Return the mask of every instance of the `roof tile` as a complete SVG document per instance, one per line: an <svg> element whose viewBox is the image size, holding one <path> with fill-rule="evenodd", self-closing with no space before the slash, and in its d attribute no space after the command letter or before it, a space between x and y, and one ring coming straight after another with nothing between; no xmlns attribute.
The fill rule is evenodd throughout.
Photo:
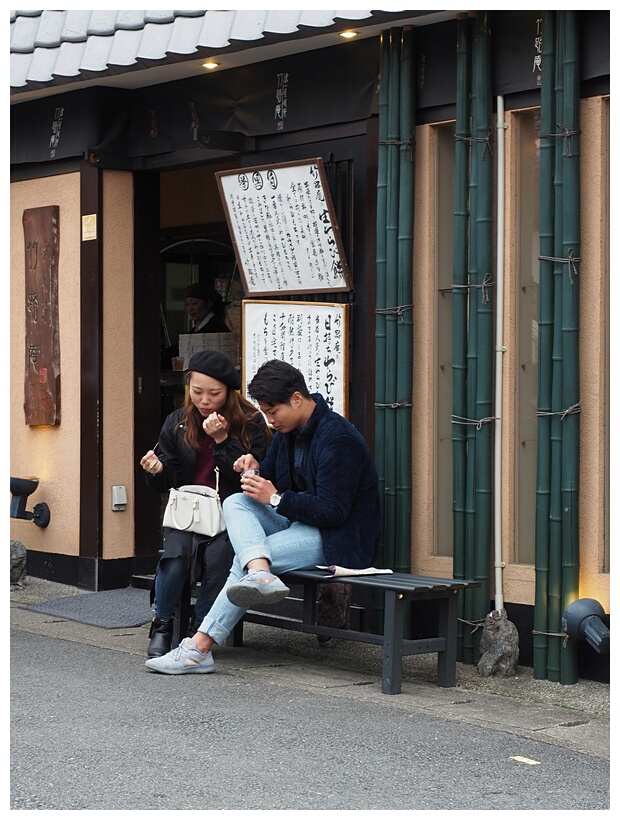
<svg viewBox="0 0 620 820"><path fill-rule="evenodd" d="M66 15L66 11L51 11L40 18L40 22L37 31L34 43L34 47L51 48L59 48L61 41L61 37L64 25Z"/></svg>
<svg viewBox="0 0 620 820"><path fill-rule="evenodd" d="M87 33L89 37L92 36L108 36L114 33L114 29L116 18L118 12L113 10L98 10L91 12L91 17Z"/></svg>
<svg viewBox="0 0 620 820"><path fill-rule="evenodd" d="M88 26L91 14L91 11L72 10L66 12L63 30L61 36L63 43L68 42L82 42L86 40L87 36Z"/></svg>

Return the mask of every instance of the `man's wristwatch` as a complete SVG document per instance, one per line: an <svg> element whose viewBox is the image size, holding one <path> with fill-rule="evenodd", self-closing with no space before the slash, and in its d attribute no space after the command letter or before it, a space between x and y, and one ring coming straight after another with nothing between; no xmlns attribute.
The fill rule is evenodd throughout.
<svg viewBox="0 0 620 820"><path fill-rule="evenodd" d="M269 502L272 507L277 507L280 502L281 498L281 495L277 492L275 492L270 498Z"/></svg>

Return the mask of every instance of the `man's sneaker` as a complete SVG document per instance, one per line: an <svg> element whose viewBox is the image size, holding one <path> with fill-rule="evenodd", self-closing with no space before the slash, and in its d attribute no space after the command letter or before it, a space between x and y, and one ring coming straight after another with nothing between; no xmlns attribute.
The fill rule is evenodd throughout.
<svg viewBox="0 0 620 820"><path fill-rule="evenodd" d="M226 589L227 597L234 605L245 608L260 604L274 604L286 598L290 591L278 577L265 570L258 570L247 574L238 582L230 585Z"/></svg>
<svg viewBox="0 0 620 820"><path fill-rule="evenodd" d="M194 642L191 638L185 638L180 645L163 656L149 659L144 664L150 670L165 674L177 674L210 673L214 671L215 666L211 651L205 655L198 651Z"/></svg>

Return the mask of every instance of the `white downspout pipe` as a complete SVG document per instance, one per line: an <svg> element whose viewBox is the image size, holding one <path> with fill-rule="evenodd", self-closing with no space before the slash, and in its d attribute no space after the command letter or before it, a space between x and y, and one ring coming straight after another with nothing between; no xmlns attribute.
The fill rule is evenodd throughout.
<svg viewBox="0 0 620 820"><path fill-rule="evenodd" d="M494 425L494 552L495 584L495 610L504 609L503 584L503 570L505 566L502 556L502 429L501 423L502 409L502 376L503 354L506 349L503 343L503 302L504 280L504 231L505 209L504 204L505 182L504 170L505 143L504 100L502 96L497 96L497 232L496 281L496 319Z"/></svg>

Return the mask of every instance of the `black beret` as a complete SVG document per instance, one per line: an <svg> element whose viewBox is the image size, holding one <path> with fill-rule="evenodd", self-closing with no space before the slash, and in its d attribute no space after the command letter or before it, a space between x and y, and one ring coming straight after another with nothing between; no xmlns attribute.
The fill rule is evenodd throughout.
<svg viewBox="0 0 620 820"><path fill-rule="evenodd" d="M188 371L196 371L220 381L236 390L240 389L241 385L240 375L226 355L216 350L207 350L193 354L189 360Z"/></svg>

